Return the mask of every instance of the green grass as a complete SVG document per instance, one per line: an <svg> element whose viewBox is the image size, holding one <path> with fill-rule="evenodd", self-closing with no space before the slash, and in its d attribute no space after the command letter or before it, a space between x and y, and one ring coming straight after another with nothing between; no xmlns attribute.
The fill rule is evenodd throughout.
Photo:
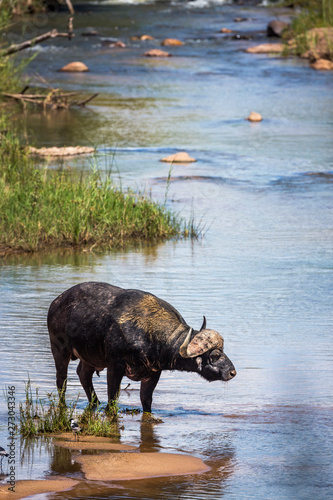
<svg viewBox="0 0 333 500"><path fill-rule="evenodd" d="M41 397L37 386L33 391L30 379L25 386L25 400L20 406L20 419L19 432L22 437L34 437L39 435L66 432L71 432L70 420L75 415L77 408L77 400L73 401L67 405L62 402L62 399L52 393L47 394L46 397ZM118 420L118 406L116 402L107 412L103 412L98 408L93 410L91 406L87 407L84 412L77 416L76 420L78 424L82 429L81 434L108 437L118 437L119 431L116 424Z"/></svg>
<svg viewBox="0 0 333 500"><path fill-rule="evenodd" d="M46 398L39 397L39 389L35 386L35 395L33 392L30 379L25 386L25 399L24 403L20 404L20 423L19 432L24 437L33 437L42 434L48 433L67 432L71 432L70 424L70 420L75 412L77 401L73 402L69 406L59 403L59 398L52 393L48 394Z"/></svg>

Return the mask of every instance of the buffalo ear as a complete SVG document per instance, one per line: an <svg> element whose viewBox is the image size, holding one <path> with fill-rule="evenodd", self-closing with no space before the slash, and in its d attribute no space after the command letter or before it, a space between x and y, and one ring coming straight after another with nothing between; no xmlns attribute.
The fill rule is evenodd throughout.
<svg viewBox="0 0 333 500"><path fill-rule="evenodd" d="M200 356L196 358L196 362L198 367L198 371L201 372L202 370L202 359Z"/></svg>
<svg viewBox="0 0 333 500"><path fill-rule="evenodd" d="M203 316L203 322L201 327L200 330L201 331L205 329L206 329L206 318L207 317Z"/></svg>
<svg viewBox="0 0 333 500"><path fill-rule="evenodd" d="M192 340L188 345L186 350L187 356L191 358L199 356L210 350L214 348L223 348L223 339L216 331L212 330L203 330L198 333Z"/></svg>

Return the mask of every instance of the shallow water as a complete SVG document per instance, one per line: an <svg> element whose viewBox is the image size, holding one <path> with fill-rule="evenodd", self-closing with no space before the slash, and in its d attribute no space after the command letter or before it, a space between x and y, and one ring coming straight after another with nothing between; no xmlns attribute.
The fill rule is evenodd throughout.
<svg viewBox="0 0 333 500"><path fill-rule="evenodd" d="M288 11L269 11L256 7L238 7L198 1L189 4L123 5L88 3L80 5L75 22L77 37L70 42L58 39L34 49L39 55L28 68L33 75L37 70L55 86L101 93L86 109L56 113L27 112L21 130L38 145L96 145L99 151L93 162L102 170L112 169L123 184L151 190L154 198L163 201L167 197L169 206L188 218L193 211L205 237L196 241L171 242L152 248L115 253L49 253L36 256L11 256L1 262L0 313L0 387L15 386L16 406L23 400L27 376L44 394L55 388L55 372L46 329L46 316L49 303L65 289L81 281L96 280L150 291L172 303L192 326L198 328L206 314L208 325L224 334L226 352L237 368L237 377L228 384L208 383L194 374L164 373L154 393L153 411L165 423L157 425L142 424L140 415L123 417L122 442L139 445L140 450L188 453L198 456L211 466L211 471L201 475L110 484L91 482L77 486L72 492L52 494L50 498L89 498L294 499L331 498L333 493L332 428L333 365L332 330L332 242L333 121L332 74L312 71L305 61L248 55L240 49L265 40L263 32L268 20L278 14L283 19ZM67 450L55 451L48 439L28 445L16 440L16 479L37 478L65 472L74 477L83 477ZM175 56L165 61L142 58L143 51L156 46L168 35L188 42L182 47L169 49ZM166 185L170 167L158 159L183 148L199 160L195 164L173 166L170 186ZM119 38L129 45L126 49L111 49L101 45L101 39L80 37L87 25L98 30L104 38ZM84 60L92 71L85 75L64 74L54 71L71 60ZM139 407L139 384L131 382L131 386L120 393L121 406ZM86 403L75 372L75 363L70 364L68 397L75 397L80 390L79 408L84 408ZM254 41L235 41L217 33L223 26L254 35ZM7 410L2 396L0 414L0 445L7 445ZM252 125L243 119L254 109L264 115L264 122ZM130 36L148 33L158 38L155 42L132 42ZM105 372L95 384L102 401L106 399ZM58 13L51 24L65 30L67 15ZM233 23L234 16L250 17L246 23ZM69 164L81 168L81 160ZM5 460L2 473L9 472Z"/></svg>

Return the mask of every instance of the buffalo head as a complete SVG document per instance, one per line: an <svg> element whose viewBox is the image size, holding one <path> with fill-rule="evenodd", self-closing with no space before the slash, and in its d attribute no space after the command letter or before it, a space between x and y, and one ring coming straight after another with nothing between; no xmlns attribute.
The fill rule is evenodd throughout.
<svg viewBox="0 0 333 500"><path fill-rule="evenodd" d="M205 317L201 330L191 339L194 330L191 327L179 351L180 355L184 358L194 358L197 364L199 374L208 381L220 380L227 381L235 377L236 373L235 367L228 357L224 354L223 349L224 339L218 332L206 328L206 320Z"/></svg>

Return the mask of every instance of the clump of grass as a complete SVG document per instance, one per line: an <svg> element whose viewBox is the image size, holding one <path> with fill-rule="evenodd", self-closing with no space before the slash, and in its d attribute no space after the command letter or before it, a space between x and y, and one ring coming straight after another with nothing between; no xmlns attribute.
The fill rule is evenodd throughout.
<svg viewBox="0 0 333 500"><path fill-rule="evenodd" d="M31 437L47 433L53 433L70 431L70 421L76 409L77 401L72 402L68 407L60 401L59 398L52 393L47 394L47 398L41 398L39 394L39 389L35 386L35 395L33 392L30 379L25 385L25 399L24 403L20 404L20 434L24 437Z"/></svg>
<svg viewBox="0 0 333 500"><path fill-rule="evenodd" d="M46 398L40 397L39 390L36 386L33 394L31 382L29 379L25 386L25 400L20 406L20 434L24 437L34 437L39 435L63 432L71 432L70 421L76 412L77 406L77 400L66 405L63 401L63 397L49 393ZM77 418L78 423L82 430L82 434L89 435L108 437L114 437L119 435L117 426L118 412L119 408L116 402L105 412L101 412L99 408L95 409L90 405Z"/></svg>
<svg viewBox="0 0 333 500"><path fill-rule="evenodd" d="M90 405L88 406L78 419L79 424L82 428L85 435L91 435L105 437L119 437L119 433L117 424L119 408L116 400L111 406L110 404L105 412L101 412L99 407L94 408Z"/></svg>
<svg viewBox="0 0 333 500"><path fill-rule="evenodd" d="M112 248L118 248L130 245L156 242L175 237L195 236L195 228L167 209L164 205L156 203L148 197L115 186L110 176L103 179L97 171L92 171L87 177L72 171L54 171L36 167L24 148L22 148L17 138L2 121L0 125L0 193L0 247L4 250L36 251L50 247L92 247L101 246Z"/></svg>

